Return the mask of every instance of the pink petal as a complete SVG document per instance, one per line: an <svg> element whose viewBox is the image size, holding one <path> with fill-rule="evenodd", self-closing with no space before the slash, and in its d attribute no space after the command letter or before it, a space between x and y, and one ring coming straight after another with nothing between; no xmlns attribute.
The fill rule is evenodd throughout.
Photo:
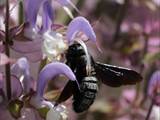
<svg viewBox="0 0 160 120"><path fill-rule="evenodd" d="M3 73L0 73L0 88L1 90L4 86L4 78Z"/></svg>
<svg viewBox="0 0 160 120"><path fill-rule="evenodd" d="M54 32L56 30L64 27L64 25L58 24L52 24L51 28Z"/></svg>
<svg viewBox="0 0 160 120"><path fill-rule="evenodd" d="M14 41L13 47L12 45L11 47L12 49L18 52L23 53L30 53L34 52L39 51L41 50L42 40L32 40L34 41L24 42L18 41Z"/></svg>
<svg viewBox="0 0 160 120"><path fill-rule="evenodd" d="M6 54L0 53L0 66L3 65L7 64L12 61L5 55Z"/></svg>
<svg viewBox="0 0 160 120"><path fill-rule="evenodd" d="M4 31L0 30L0 40L4 39L5 34Z"/></svg>
<svg viewBox="0 0 160 120"><path fill-rule="evenodd" d="M11 87L12 91L11 89L12 98L14 99L18 97L22 94L23 90L22 86L19 80L16 76L12 75L11 76ZM3 92L4 90L6 94L6 88L5 81L3 82L4 86L3 87ZM5 79L5 78L4 77L4 79Z"/></svg>
<svg viewBox="0 0 160 120"><path fill-rule="evenodd" d="M5 49L2 41L0 41L0 53L4 52L4 48Z"/></svg>
<svg viewBox="0 0 160 120"><path fill-rule="evenodd" d="M28 60L32 62L37 62L41 60L42 60L43 56L42 51L40 49L39 51L31 52L33 53L28 53L24 54L25 58L26 56Z"/></svg>
<svg viewBox="0 0 160 120"><path fill-rule="evenodd" d="M12 98L16 98L20 96L22 94L23 90L22 86L18 78L17 77L12 75L11 78L11 83L12 87L11 85L12 89Z"/></svg>

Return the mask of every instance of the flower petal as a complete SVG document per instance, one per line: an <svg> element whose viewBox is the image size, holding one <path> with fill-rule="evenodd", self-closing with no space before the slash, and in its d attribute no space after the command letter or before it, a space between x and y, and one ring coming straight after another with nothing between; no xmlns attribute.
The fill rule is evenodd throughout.
<svg viewBox="0 0 160 120"><path fill-rule="evenodd" d="M0 41L4 39L5 37L5 32L1 30L0 31Z"/></svg>
<svg viewBox="0 0 160 120"><path fill-rule="evenodd" d="M156 71L156 73L155 71L151 77L148 87L148 94L155 102L155 104L160 105L160 98L159 94L160 88L160 71Z"/></svg>
<svg viewBox="0 0 160 120"><path fill-rule="evenodd" d="M18 52L23 53L30 53L34 52L39 51L41 50L42 40L35 40L26 42L18 41L14 41L13 47L12 45L11 48Z"/></svg>
<svg viewBox="0 0 160 120"><path fill-rule="evenodd" d="M3 40L2 42L0 37L0 53L4 52L5 46L3 44Z"/></svg>
<svg viewBox="0 0 160 120"><path fill-rule="evenodd" d="M56 62L52 63L51 63L45 66L41 71L38 78L37 91L37 96L42 97L43 97L44 90L47 83L47 82L58 75L62 74L68 77L70 80L75 81L76 79L75 75L74 74L70 68L66 65L62 63Z"/></svg>
<svg viewBox="0 0 160 120"><path fill-rule="evenodd" d="M53 31L55 31L64 27L64 25L60 24L52 24L51 27Z"/></svg>
<svg viewBox="0 0 160 120"><path fill-rule="evenodd" d="M0 72L0 89L2 89L4 85L4 78L3 73Z"/></svg>
<svg viewBox="0 0 160 120"><path fill-rule="evenodd" d="M26 22L29 22L32 27L35 27L35 25L37 17L38 12L41 5L41 3L45 0L25 0L24 2L25 10Z"/></svg>
<svg viewBox="0 0 160 120"><path fill-rule="evenodd" d="M18 97L22 94L23 90L22 86L20 82L16 76L12 75L11 78L12 92L12 98L17 98Z"/></svg>
<svg viewBox="0 0 160 120"><path fill-rule="evenodd" d="M3 65L7 64L11 62L12 62L12 60L8 58L5 54L1 53L0 54L0 66Z"/></svg>
<svg viewBox="0 0 160 120"><path fill-rule="evenodd" d="M19 80L15 75L11 75L11 94L13 99L16 99L17 98L22 94L23 90L22 86ZM3 84L3 90L5 94L7 93L6 90L6 86L4 81ZM5 76L4 79L5 81Z"/></svg>
<svg viewBox="0 0 160 120"><path fill-rule="evenodd" d="M71 5L79 14L80 12L76 6L75 6L71 0L58 0L57 2L64 7L65 6Z"/></svg>
<svg viewBox="0 0 160 120"><path fill-rule="evenodd" d="M64 11L66 12L71 19L75 18L74 17L71 11L68 7L64 6L63 7Z"/></svg>
<svg viewBox="0 0 160 120"><path fill-rule="evenodd" d="M52 108L47 112L46 119L47 120L51 120L55 119L56 120L60 120L61 118L60 112L57 111L53 108Z"/></svg>
<svg viewBox="0 0 160 120"><path fill-rule="evenodd" d="M68 48L66 43L64 42L63 37L60 33L55 32L51 31L48 31L44 33L43 36L44 40L43 42L42 49L43 55L47 57L49 61L58 60L60 55Z"/></svg>
<svg viewBox="0 0 160 120"><path fill-rule="evenodd" d="M43 22L41 29L41 32L43 32L51 28L52 21L54 20L54 10L51 5L51 1L45 1L43 4L43 14L42 18Z"/></svg>
<svg viewBox="0 0 160 120"><path fill-rule="evenodd" d="M70 5L68 4L72 1L68 0L57 0L57 2L63 6Z"/></svg>
<svg viewBox="0 0 160 120"><path fill-rule="evenodd" d="M24 54L25 58L26 56L28 60L32 62L37 62L43 59L43 55L41 49L40 51L36 51L31 53Z"/></svg>
<svg viewBox="0 0 160 120"><path fill-rule="evenodd" d="M62 105L58 105L58 106L55 107L57 108L52 108L48 111L46 116L46 120L54 120L52 119L59 120L67 120L68 119L67 110L66 112L66 107Z"/></svg>
<svg viewBox="0 0 160 120"><path fill-rule="evenodd" d="M16 26L14 27L9 30L10 34L10 37L13 37L19 34L24 30L25 24L20 24L22 25Z"/></svg>
<svg viewBox="0 0 160 120"><path fill-rule="evenodd" d="M14 63L11 68L11 70L12 74L19 78L21 82L25 93L29 93L31 89L34 89L34 82L32 77L31 77L29 69L30 69L28 61L26 58L22 57L23 58L18 59L15 65Z"/></svg>
<svg viewBox="0 0 160 120"><path fill-rule="evenodd" d="M16 75L18 77L22 76L18 74L29 74L29 64L26 58L24 57L21 58L19 58L16 63L11 66L11 70L12 74Z"/></svg>
<svg viewBox="0 0 160 120"><path fill-rule="evenodd" d="M93 30L93 29L90 24L88 20L87 20L83 17L78 17L74 19L70 22L70 23L68 27L67 34L67 39L69 43L73 41L74 40L77 33L79 32L83 32L85 35L86 33L86 35L91 41L95 42L96 40L96 36L94 31Z"/></svg>

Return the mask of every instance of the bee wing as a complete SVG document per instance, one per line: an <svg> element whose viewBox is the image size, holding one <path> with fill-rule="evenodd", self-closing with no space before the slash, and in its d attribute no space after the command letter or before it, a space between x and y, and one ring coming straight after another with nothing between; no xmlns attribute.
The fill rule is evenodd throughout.
<svg viewBox="0 0 160 120"><path fill-rule="evenodd" d="M105 84L112 87L118 87L122 85L131 85L136 84L136 83L141 81L142 80L142 76L140 74L133 70L127 68L115 66L107 64L99 63L100 62L95 62L94 65L96 73L97 78L99 79Z"/></svg>

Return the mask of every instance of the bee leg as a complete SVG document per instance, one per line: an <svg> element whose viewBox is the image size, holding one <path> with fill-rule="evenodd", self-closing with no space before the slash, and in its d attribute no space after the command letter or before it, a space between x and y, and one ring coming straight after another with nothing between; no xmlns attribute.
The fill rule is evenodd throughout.
<svg viewBox="0 0 160 120"><path fill-rule="evenodd" d="M54 105L57 105L65 101L71 97L73 93L73 89L75 82L73 81L69 81L65 86L59 97L56 101L56 104Z"/></svg>

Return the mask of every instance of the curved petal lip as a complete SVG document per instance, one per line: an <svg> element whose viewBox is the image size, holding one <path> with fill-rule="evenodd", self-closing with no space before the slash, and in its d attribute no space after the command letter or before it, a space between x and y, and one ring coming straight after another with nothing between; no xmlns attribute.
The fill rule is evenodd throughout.
<svg viewBox="0 0 160 120"><path fill-rule="evenodd" d="M88 20L87 20L83 17L78 17L74 19L70 22L70 23L67 30L67 39L69 43L73 41L75 37L78 32L83 32L91 41L96 42L96 36L94 31L93 30L93 29Z"/></svg>

